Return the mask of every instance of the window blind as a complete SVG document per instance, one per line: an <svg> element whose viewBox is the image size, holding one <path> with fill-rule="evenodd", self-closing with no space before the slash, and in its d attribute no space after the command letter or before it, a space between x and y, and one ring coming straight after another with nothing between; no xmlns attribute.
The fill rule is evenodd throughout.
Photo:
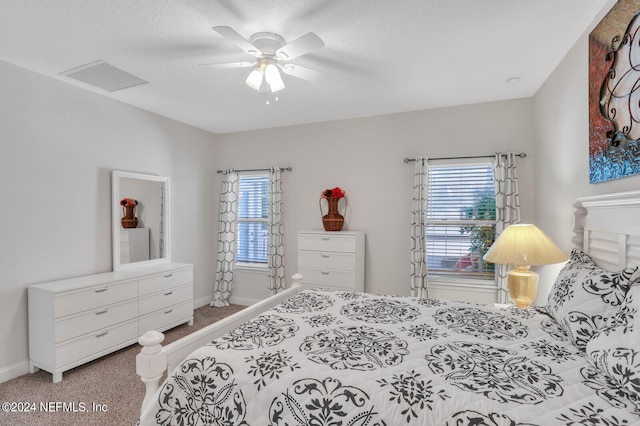
<svg viewBox="0 0 640 426"><path fill-rule="evenodd" d="M236 261L246 263L268 263L268 225L269 203L269 181L267 173L259 175L240 176L239 181L238 220Z"/></svg>
<svg viewBox="0 0 640 426"><path fill-rule="evenodd" d="M428 259L428 274L430 279L448 278L494 280L494 265L484 261L482 257L494 241L495 235L495 193L492 166L488 163L483 164L439 165L429 166L429 177L426 240L426 248Z"/></svg>

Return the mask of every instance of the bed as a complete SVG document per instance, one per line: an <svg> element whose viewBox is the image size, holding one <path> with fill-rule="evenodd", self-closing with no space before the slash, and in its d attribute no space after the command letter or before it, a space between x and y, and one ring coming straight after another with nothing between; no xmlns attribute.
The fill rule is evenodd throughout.
<svg viewBox="0 0 640 426"><path fill-rule="evenodd" d="M636 283L640 261L640 237L634 221L640 211L640 192L579 199L576 205L576 249L556 279L547 306L524 309L501 305L479 305L441 300L310 289L294 284L290 289L166 347L161 347L162 334L151 332L140 338L143 349L137 359L137 369L147 387L139 424L320 425L578 425L582 424L623 425L640 424L640 327L637 312L640 307L640 283ZM169 376L161 385L158 380L166 370Z"/></svg>

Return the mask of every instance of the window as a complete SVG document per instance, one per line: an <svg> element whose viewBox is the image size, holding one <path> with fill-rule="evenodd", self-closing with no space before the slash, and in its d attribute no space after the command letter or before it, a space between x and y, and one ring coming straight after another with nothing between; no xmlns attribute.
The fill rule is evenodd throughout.
<svg viewBox="0 0 640 426"><path fill-rule="evenodd" d="M429 167L428 207L427 212L426 248L428 259L428 275L431 280L458 278L464 280L494 280L494 265L481 259L495 239L495 197L492 164L484 164L438 165Z"/></svg>
<svg viewBox="0 0 640 426"><path fill-rule="evenodd" d="M269 203L269 181L268 174L253 175L240 175L239 184L237 246L236 261L240 263L255 264L268 264L268 225Z"/></svg>

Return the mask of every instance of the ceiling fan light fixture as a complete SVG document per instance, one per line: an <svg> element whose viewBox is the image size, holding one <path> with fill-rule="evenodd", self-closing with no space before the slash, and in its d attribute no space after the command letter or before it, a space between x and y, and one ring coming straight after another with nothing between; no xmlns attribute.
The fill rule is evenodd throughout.
<svg viewBox="0 0 640 426"><path fill-rule="evenodd" d="M279 71L276 65L271 63L265 67L264 74L266 82L268 83L271 90L271 92L277 92L284 89L285 86Z"/></svg>
<svg viewBox="0 0 640 426"><path fill-rule="evenodd" d="M262 84L264 73L261 68L262 67L257 67L250 73L245 82L248 86L256 90L259 90Z"/></svg>
<svg viewBox="0 0 640 426"><path fill-rule="evenodd" d="M326 45L316 34L310 32L287 44L283 37L277 34L269 32L259 32L252 35L248 40L229 26L214 26L213 30L233 43L242 50L252 56L256 57L257 62L238 62L203 64L203 66L215 68L255 67L245 80L246 84L255 90L270 93L275 93L285 89L282 73L303 79L312 79L319 73L311 69L300 66L291 66L294 64L280 64L279 61L289 61ZM265 81L267 86L262 88ZM275 96L276 102L279 97Z"/></svg>

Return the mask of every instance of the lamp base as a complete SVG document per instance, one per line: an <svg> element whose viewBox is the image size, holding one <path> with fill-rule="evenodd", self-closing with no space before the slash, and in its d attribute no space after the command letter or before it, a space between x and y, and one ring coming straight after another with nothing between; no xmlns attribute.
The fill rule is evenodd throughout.
<svg viewBox="0 0 640 426"><path fill-rule="evenodd" d="M517 266L517 268L508 273L508 285L509 295L517 307L522 308L527 308L536 298L538 287L539 274L529 270L529 266Z"/></svg>

